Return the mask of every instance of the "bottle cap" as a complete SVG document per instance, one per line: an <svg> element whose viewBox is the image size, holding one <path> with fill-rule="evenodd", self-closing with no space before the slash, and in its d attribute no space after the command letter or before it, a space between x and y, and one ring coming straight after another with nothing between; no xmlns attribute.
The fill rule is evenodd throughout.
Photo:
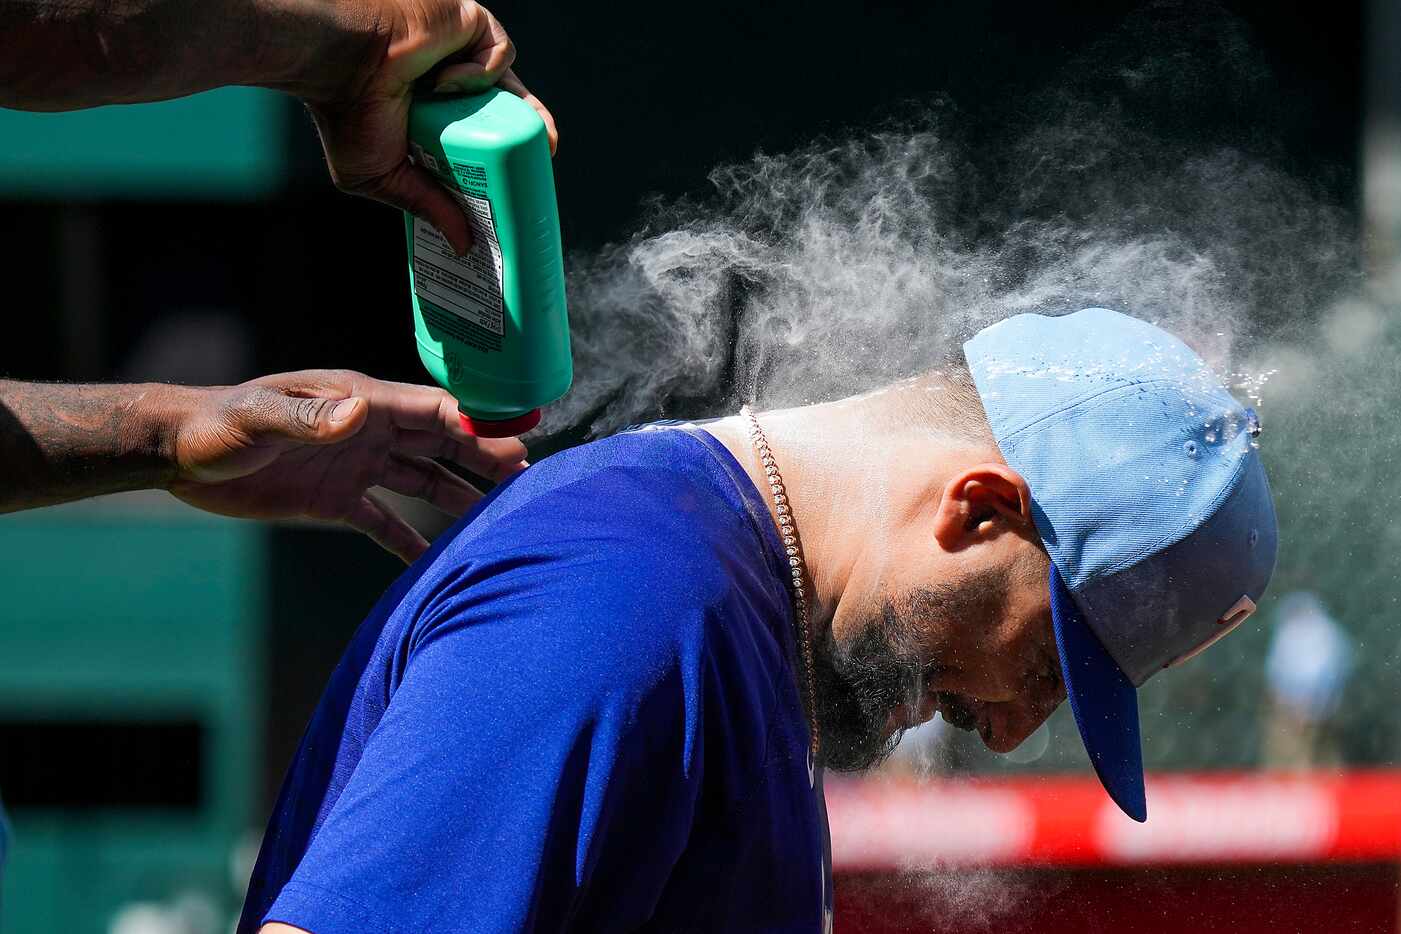
<svg viewBox="0 0 1401 934"><path fill-rule="evenodd" d="M474 417L464 412L459 412L461 425L467 433L476 437L489 438L506 438L522 434L536 427L541 419L541 410L537 408L516 417L498 420Z"/></svg>

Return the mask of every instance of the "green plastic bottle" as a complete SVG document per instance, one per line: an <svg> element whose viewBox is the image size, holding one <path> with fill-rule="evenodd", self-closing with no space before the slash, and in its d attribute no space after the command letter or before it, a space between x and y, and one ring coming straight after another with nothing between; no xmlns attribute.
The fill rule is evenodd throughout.
<svg viewBox="0 0 1401 934"><path fill-rule="evenodd" d="M548 140L543 121L529 105L510 93L494 89L480 95L417 97L410 110L409 149L414 162L435 174L464 208L476 242L466 257L458 257L440 233L427 222L406 214L405 221L416 338L420 357L435 381L457 398L464 428L481 437L505 437L525 432L539 423L541 407L565 395L573 378L564 284L562 248Z"/></svg>

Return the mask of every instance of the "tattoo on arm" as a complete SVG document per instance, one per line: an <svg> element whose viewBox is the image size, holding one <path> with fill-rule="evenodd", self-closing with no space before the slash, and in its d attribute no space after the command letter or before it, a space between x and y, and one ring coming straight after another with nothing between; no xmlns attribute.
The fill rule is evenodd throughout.
<svg viewBox="0 0 1401 934"><path fill-rule="evenodd" d="M0 513L46 505L113 492L166 486L176 471L168 449L171 435L166 403L168 387L155 384L103 386L23 383L0 380Z"/></svg>

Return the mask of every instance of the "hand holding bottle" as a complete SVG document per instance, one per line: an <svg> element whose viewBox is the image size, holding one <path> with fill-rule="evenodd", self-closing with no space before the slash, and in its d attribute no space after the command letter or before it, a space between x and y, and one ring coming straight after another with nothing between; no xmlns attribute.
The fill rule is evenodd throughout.
<svg viewBox="0 0 1401 934"><path fill-rule="evenodd" d="M471 237L461 211L436 183L407 160L408 111L413 88L423 78L443 92L474 93L496 85L526 100L544 118L553 151L557 136L552 116L511 70L516 49L498 19L474 0L204 0L198 3L126 0L121 5L94 0L0 4L0 107L57 112L108 104L164 100L228 85L262 86L295 95L306 102L318 126L333 180L344 191L377 199L421 217L439 228L459 254L467 251Z"/></svg>
<svg viewBox="0 0 1401 934"><path fill-rule="evenodd" d="M346 58L343 80L324 89L312 86L299 91L315 118L334 181L342 190L385 202L421 217L442 232L459 255L468 251L472 238L462 211L434 179L407 160L408 114L414 83L432 72L433 89L445 93L475 93L497 85L529 102L546 123L552 153L558 138L552 115L511 70L516 48L495 16L479 3L455 0L380 0L361 14L374 14L374 27L365 50Z"/></svg>

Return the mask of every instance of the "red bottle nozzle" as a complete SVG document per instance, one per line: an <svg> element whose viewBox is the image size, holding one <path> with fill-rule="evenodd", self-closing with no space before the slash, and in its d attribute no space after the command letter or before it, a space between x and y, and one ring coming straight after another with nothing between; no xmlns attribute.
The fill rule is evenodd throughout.
<svg viewBox="0 0 1401 934"><path fill-rule="evenodd" d="M478 418L459 411L461 425L468 434L483 438L506 438L522 434L536 427L541 419L541 410L537 408L517 417L498 420Z"/></svg>

